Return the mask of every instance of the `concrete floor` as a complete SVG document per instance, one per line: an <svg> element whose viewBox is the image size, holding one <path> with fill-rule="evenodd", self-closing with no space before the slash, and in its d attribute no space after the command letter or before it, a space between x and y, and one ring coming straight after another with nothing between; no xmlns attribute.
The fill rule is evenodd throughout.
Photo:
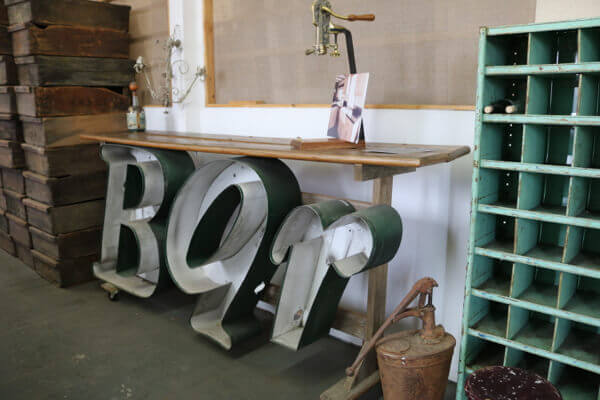
<svg viewBox="0 0 600 400"><path fill-rule="evenodd" d="M56 289L19 261L0 251L0 399L76 399L97 400L128 399L270 399L318 399L320 393L341 378L345 367L351 364L359 349L331 338L324 339L298 352L293 352L269 342L268 329L262 337L252 340L230 353L225 351L193 332L188 321L195 300L174 289L148 301L121 294L119 302L110 302L97 281L69 289ZM454 398L451 384L446 399Z"/></svg>

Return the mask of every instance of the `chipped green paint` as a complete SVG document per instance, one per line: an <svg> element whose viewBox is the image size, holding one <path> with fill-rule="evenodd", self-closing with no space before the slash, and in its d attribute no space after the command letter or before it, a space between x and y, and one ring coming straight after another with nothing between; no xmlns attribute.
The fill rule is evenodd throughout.
<svg viewBox="0 0 600 400"><path fill-rule="evenodd" d="M561 392L565 400L600 399L600 245L600 69L600 18L586 20L482 29L480 37L471 223L463 318L463 334L460 353L458 387L462 388L468 375L479 368L500 364L531 369L548 378ZM517 114L482 114L483 106L502 97L524 101L524 108ZM464 392L459 388L456 399L464 400Z"/></svg>

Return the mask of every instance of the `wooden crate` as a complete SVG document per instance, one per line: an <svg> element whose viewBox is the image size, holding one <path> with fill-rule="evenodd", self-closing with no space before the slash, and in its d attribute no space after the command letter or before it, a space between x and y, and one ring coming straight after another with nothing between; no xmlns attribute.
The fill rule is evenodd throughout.
<svg viewBox="0 0 600 400"><path fill-rule="evenodd" d="M17 119L15 115L4 114L0 114L0 140L6 140L18 142L23 142L23 133L22 126L21 122Z"/></svg>
<svg viewBox="0 0 600 400"><path fill-rule="evenodd" d="M17 113L17 106L15 90L13 86L0 86L0 114L4 114L9 116Z"/></svg>
<svg viewBox="0 0 600 400"><path fill-rule="evenodd" d="M95 172L88 174L74 175L58 178L51 178L29 171L23 173L25 181L26 193L29 198L50 205L57 206L77 203L104 198L106 194L107 178L107 171L101 171Z"/></svg>
<svg viewBox="0 0 600 400"><path fill-rule="evenodd" d="M0 140L0 167L17 168L21 168L25 166L25 158L23 150L20 143L14 141Z"/></svg>
<svg viewBox="0 0 600 400"><path fill-rule="evenodd" d="M134 61L125 59L118 59L83 57L67 57L35 55L37 56L16 57L15 62L17 70L19 84L27 86L86 86L109 87L127 87L134 78Z"/></svg>
<svg viewBox="0 0 600 400"><path fill-rule="evenodd" d="M27 1L19 0L5 0L8 17L9 25L22 24L30 22L41 25L69 25L95 27L102 27L127 32L129 28L129 22L130 6L119 5L83 0L31 0Z"/></svg>
<svg viewBox="0 0 600 400"><path fill-rule="evenodd" d="M74 146L50 148L45 148L23 144L22 147L25 153L27 168L32 171L39 174L50 177L59 177L72 175L75 172L79 174L83 174L106 170L106 164L100 157L98 144L93 143Z"/></svg>
<svg viewBox="0 0 600 400"><path fill-rule="evenodd" d="M2 209L0 209L0 232L2 232L8 234L8 220L6 216L6 211Z"/></svg>
<svg viewBox="0 0 600 400"><path fill-rule="evenodd" d="M79 135L109 132L118 132L126 130L126 115L122 112L115 113L64 117L49 117L43 118L21 117L23 128L23 135L25 142L34 146L45 147L56 147L77 145L84 143L89 144L89 141L82 141Z"/></svg>
<svg viewBox="0 0 600 400"><path fill-rule="evenodd" d="M12 256L16 255L15 243L11 237L7 234L3 232L0 231L0 249Z"/></svg>
<svg viewBox="0 0 600 400"><path fill-rule="evenodd" d="M27 220L29 224L41 230L54 235L68 233L83 230L102 225L104 221L104 209L105 203L104 199L63 206L51 206L26 198L23 202L27 210Z"/></svg>
<svg viewBox="0 0 600 400"><path fill-rule="evenodd" d="M7 8L4 4L0 4L0 25L7 26L9 25L8 13Z"/></svg>
<svg viewBox="0 0 600 400"><path fill-rule="evenodd" d="M30 24L24 25L12 25L9 29L12 34L13 55L16 57L34 55L45 55L79 57L120 58L125 59L129 58L129 33L108 29L54 25L43 28Z"/></svg>
<svg viewBox="0 0 600 400"><path fill-rule="evenodd" d="M16 257L22 262L29 267L33 269L34 269L34 261L32 253L32 249L25 246L21 244L15 242Z"/></svg>
<svg viewBox="0 0 600 400"><path fill-rule="evenodd" d="M0 85L13 85L17 84L17 69L15 64L14 59L11 55L0 55Z"/></svg>
<svg viewBox="0 0 600 400"><path fill-rule="evenodd" d="M12 47L12 43L10 34L8 28L5 26L0 25L0 54L5 55L11 55L13 54Z"/></svg>
<svg viewBox="0 0 600 400"><path fill-rule="evenodd" d="M8 213L18 217L24 220L28 219L27 218L27 211L25 205L23 204L24 194L17 193L3 188L3 192L6 200L6 209Z"/></svg>
<svg viewBox="0 0 600 400"><path fill-rule="evenodd" d="M35 270L40 276L52 283L60 287L67 287L86 282L94 279L93 274L93 263L99 259L99 256L95 255L66 260L56 260L41 253L33 249L31 252L34 258Z"/></svg>
<svg viewBox="0 0 600 400"><path fill-rule="evenodd" d="M20 115L32 117L53 117L109 113L121 111L125 112L128 108L129 100L127 96L105 88L82 87L78 86L72 87L39 87L17 86L15 90L16 94L16 109Z"/></svg>
<svg viewBox="0 0 600 400"><path fill-rule="evenodd" d="M23 176L23 171L19 169L6 168L2 168L1 171L3 186L3 188L21 194L25 194L25 180Z"/></svg>
<svg viewBox="0 0 600 400"><path fill-rule="evenodd" d="M37 228L30 226L33 248L37 251L50 257L56 260L70 259L100 254L102 235L102 227L96 227L89 229L64 234L54 235L49 234Z"/></svg>
<svg viewBox="0 0 600 400"><path fill-rule="evenodd" d="M6 212L6 216L8 220L9 228L9 233L15 242L27 247L30 248L32 247L31 235L29 229L29 225L26 221Z"/></svg>

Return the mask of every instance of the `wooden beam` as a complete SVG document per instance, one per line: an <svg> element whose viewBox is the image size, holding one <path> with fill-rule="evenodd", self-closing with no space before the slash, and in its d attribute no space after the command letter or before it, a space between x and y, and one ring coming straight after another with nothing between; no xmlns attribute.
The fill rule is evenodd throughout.
<svg viewBox="0 0 600 400"><path fill-rule="evenodd" d="M373 180L379 178L388 177L392 177L396 175L413 172L416 171L416 168L406 167L386 167L371 165L358 164L354 166L354 180L359 181L364 181Z"/></svg>
<svg viewBox="0 0 600 400"><path fill-rule="evenodd" d="M403 104L368 104L364 108L369 109L406 110L440 110L463 111L475 111L475 106L471 105L453 105ZM207 107L218 108L238 108L243 107L250 108L254 107L255 108L331 108L330 104L319 103L319 104L302 103L274 104L270 103L260 104L245 104L243 105L219 104L212 103L207 105Z"/></svg>
<svg viewBox="0 0 600 400"><path fill-rule="evenodd" d="M216 103L216 90L215 75L214 52L214 15L213 0L204 0L204 6L203 10L204 20L204 30L205 52L205 67L206 71L205 80L205 102L207 105Z"/></svg>
<svg viewBox="0 0 600 400"><path fill-rule="evenodd" d="M292 140L292 148L300 150L318 150L341 149L361 149L366 147L365 142L361 141L358 143L354 143L334 138L312 139L306 139L298 138Z"/></svg>

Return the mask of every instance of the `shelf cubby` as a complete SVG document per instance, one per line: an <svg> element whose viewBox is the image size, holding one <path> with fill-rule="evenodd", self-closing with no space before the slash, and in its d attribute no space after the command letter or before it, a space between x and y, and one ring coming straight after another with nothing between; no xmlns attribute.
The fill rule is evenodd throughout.
<svg viewBox="0 0 600 400"><path fill-rule="evenodd" d="M510 291L510 284L513 267L512 263L491 258L482 256L475 256L478 258L477 267L472 270L472 283L473 287L485 292L502 296L508 296Z"/></svg>
<svg viewBox="0 0 600 400"><path fill-rule="evenodd" d="M565 225L558 224L547 222L523 220L521 218L518 225L524 227L519 231L519 235L518 243L522 243L522 249L530 249L525 252L525 255L543 260L557 262L561 262L563 258L564 247L567 229ZM537 243L531 248L532 240L537 235ZM519 244L516 245L519 249Z"/></svg>
<svg viewBox="0 0 600 400"><path fill-rule="evenodd" d="M553 64L574 63L578 61L578 30L563 30L559 31L531 32L530 36L530 43L528 59L528 64Z"/></svg>
<svg viewBox="0 0 600 400"><path fill-rule="evenodd" d="M504 365L528 370L532 371L545 378L548 377L550 361L542 357L513 348L507 347L505 355L505 363Z"/></svg>
<svg viewBox="0 0 600 400"><path fill-rule="evenodd" d="M491 160L521 162L521 153L523 133L523 125L519 124L488 124L483 127L481 141L481 153L482 159Z"/></svg>
<svg viewBox="0 0 600 400"><path fill-rule="evenodd" d="M580 82L580 91L578 109L578 115L585 116L598 116L600 104L599 99L599 90L600 76L589 74L582 74Z"/></svg>
<svg viewBox="0 0 600 400"><path fill-rule="evenodd" d="M552 349L555 319L553 316L529 310L519 307L510 305L509 310L509 318L507 332L507 338L512 341L534 348L546 351L551 351Z"/></svg>
<svg viewBox="0 0 600 400"><path fill-rule="evenodd" d="M567 204L570 180L568 176L530 173L521 173L519 186L520 188L518 202L518 208L524 210L529 210L557 215L566 215Z"/></svg>
<svg viewBox="0 0 600 400"><path fill-rule="evenodd" d="M528 46L529 39L527 34L523 34L519 35L503 35L494 37L489 39L485 63L490 66L501 65L520 65L527 64Z"/></svg>
<svg viewBox="0 0 600 400"><path fill-rule="evenodd" d="M507 99L519 104L521 108L525 105L527 96L528 78L524 76L511 76L495 77L495 76L487 79L485 84L486 86L486 94L483 102L486 106L502 99ZM523 114L522 110L519 114Z"/></svg>
<svg viewBox="0 0 600 400"><path fill-rule="evenodd" d="M600 28L592 28L590 29L580 29L579 32L580 60L582 63L595 62L600 62L600 48L597 43L600 43Z"/></svg>
<svg viewBox="0 0 600 400"><path fill-rule="evenodd" d="M573 249L574 255L572 259L569 263L571 264L580 265L587 268L600 269L600 231L595 229L586 229L580 228L578 229L573 229Z"/></svg>
<svg viewBox="0 0 600 400"><path fill-rule="evenodd" d="M515 264L512 280L510 293L511 297L527 302L549 307L556 307L558 298L558 289L560 277L560 273L554 271L522 264Z"/></svg>
<svg viewBox="0 0 600 400"><path fill-rule="evenodd" d="M515 218L501 215L485 214L481 214L478 219L475 231L477 246L495 249L496 250L512 253L514 250L514 246Z"/></svg>
<svg viewBox="0 0 600 400"><path fill-rule="evenodd" d="M458 386L463 387L466 374L485 366L500 364L525 368L547 377L559 388L565 400L600 399L600 18L583 20L481 29L479 76L475 142L472 217L466 298ZM483 113L485 106L502 99L512 99L522 107L515 114ZM464 394L459 392L456 400L464 400Z"/></svg>
<svg viewBox="0 0 600 400"><path fill-rule="evenodd" d="M508 312L508 306L504 304L473 296L470 298L469 321L469 327L477 332L502 338L506 337L507 320Z"/></svg>
<svg viewBox="0 0 600 400"><path fill-rule="evenodd" d="M469 344L469 353L466 358L466 367L471 370L475 370L486 367L492 366L503 365L505 353L505 347L501 345L483 340L474 336L469 335L465 338Z"/></svg>
<svg viewBox="0 0 600 400"><path fill-rule="evenodd" d="M600 280L593 278L566 273L562 273L559 291L559 307L568 312L586 317L590 319L590 323L595 323L596 326L600 326Z"/></svg>
<svg viewBox="0 0 600 400"><path fill-rule="evenodd" d="M595 365L600 364L600 336L599 332L600 328L593 326L559 318L556 322L556 331L553 346L553 351L558 354L568 357L573 360Z"/></svg>
<svg viewBox="0 0 600 400"><path fill-rule="evenodd" d="M535 115L542 115L546 114L553 115L577 115L580 74L563 74L554 76L529 76L527 88L527 99L526 114Z"/></svg>
<svg viewBox="0 0 600 400"><path fill-rule="evenodd" d="M599 390L600 382L597 375L584 370L563 364L557 361L551 361L549 369L548 378L557 388L561 393L563 400L597 400Z"/></svg>

